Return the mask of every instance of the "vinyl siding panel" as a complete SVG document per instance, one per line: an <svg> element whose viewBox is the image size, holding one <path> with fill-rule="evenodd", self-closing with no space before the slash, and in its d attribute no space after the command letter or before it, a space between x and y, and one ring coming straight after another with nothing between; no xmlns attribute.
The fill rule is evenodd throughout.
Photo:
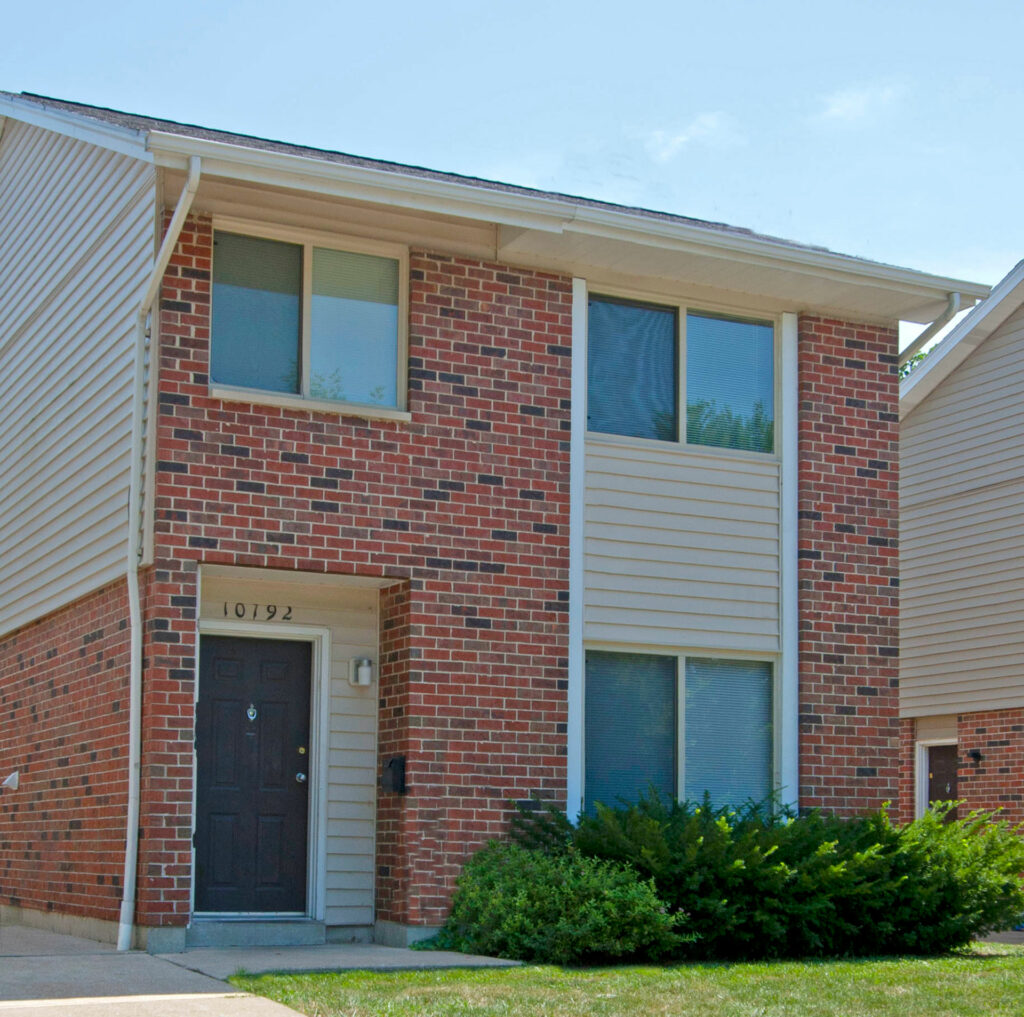
<svg viewBox="0 0 1024 1017"><path fill-rule="evenodd" d="M1024 404L1020 397L1024 382L1024 312L1018 311L904 419L901 430L901 712L906 716L919 717L1024 706L1024 478Z"/></svg>
<svg viewBox="0 0 1024 1017"><path fill-rule="evenodd" d="M906 417L901 427L901 502L904 512L926 502L1024 478L1024 401L1020 396L1024 375L1024 310L1020 310L1006 322Z"/></svg>
<svg viewBox="0 0 1024 1017"><path fill-rule="evenodd" d="M591 437L587 439L586 460L584 637L590 645L630 645L729 652L775 653L779 651L780 486L778 461L639 444L605 441Z"/></svg>
<svg viewBox="0 0 1024 1017"><path fill-rule="evenodd" d="M348 681L350 658L360 655L378 661L378 593L376 589L351 589L339 583L305 584L297 574L292 582L272 582L257 578L231 578L204 570L201 586L202 618L214 621L223 620L223 604L237 601L285 604L293 606L292 625L320 626L330 630L331 669L326 789L326 853L325 920L328 925L371 925L374 917L373 878L375 852L377 707L376 681L368 688L353 688ZM265 623L279 633L287 630L290 622L278 621Z"/></svg>
<svg viewBox="0 0 1024 1017"><path fill-rule="evenodd" d="M0 632L9 631L122 575L127 548L127 513L134 316L153 254L155 239L155 174L149 164L9 119L0 142L0 391L5 426L0 430L0 459L5 465L0 492Z"/></svg>

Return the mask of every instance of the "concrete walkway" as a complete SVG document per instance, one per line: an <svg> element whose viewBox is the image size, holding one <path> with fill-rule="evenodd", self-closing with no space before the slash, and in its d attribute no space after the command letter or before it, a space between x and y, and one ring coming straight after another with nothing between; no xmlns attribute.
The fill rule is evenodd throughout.
<svg viewBox="0 0 1024 1017"><path fill-rule="evenodd" d="M520 962L444 951L421 951L368 944L327 944L301 947L228 948L222 949L206 948L191 950L184 953L159 955L157 959L218 979L224 979L242 970L254 974L277 971L369 970L386 971L518 966Z"/></svg>
<svg viewBox="0 0 1024 1017"><path fill-rule="evenodd" d="M266 999L239 992L222 980L240 970L256 973L274 970L372 969L389 970L446 967L509 966L512 962L437 951L424 952L359 944L264 948L204 949L156 957L139 952L117 953L110 945L15 925L0 925L0 1017L126 1017L144 1014L148 1017L294 1017L295 1011Z"/></svg>

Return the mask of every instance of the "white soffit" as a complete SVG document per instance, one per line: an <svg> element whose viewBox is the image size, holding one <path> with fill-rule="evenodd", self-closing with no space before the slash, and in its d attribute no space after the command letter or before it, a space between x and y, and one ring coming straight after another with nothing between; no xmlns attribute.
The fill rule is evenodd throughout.
<svg viewBox="0 0 1024 1017"><path fill-rule="evenodd" d="M990 295L972 309L970 313L933 348L925 359L900 384L900 414L901 420L936 388L950 373L999 328L1024 302L1024 261L1020 261L992 290Z"/></svg>

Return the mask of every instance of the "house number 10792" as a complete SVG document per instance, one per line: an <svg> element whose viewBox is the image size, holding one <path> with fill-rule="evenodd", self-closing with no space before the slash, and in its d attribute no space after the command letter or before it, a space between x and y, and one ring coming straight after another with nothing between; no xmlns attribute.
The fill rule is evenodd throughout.
<svg viewBox="0 0 1024 1017"><path fill-rule="evenodd" d="M263 604L240 602L229 603L225 602L223 606L224 617L234 617L238 619L261 620L278 620L287 621L292 619L292 606L272 604Z"/></svg>

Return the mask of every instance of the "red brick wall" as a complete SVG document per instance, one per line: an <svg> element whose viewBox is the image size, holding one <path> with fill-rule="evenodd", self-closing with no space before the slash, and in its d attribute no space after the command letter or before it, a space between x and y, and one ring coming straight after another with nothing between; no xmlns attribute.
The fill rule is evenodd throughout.
<svg viewBox="0 0 1024 1017"><path fill-rule="evenodd" d="M129 659L127 586L120 582L87 596L0 641L0 780L16 769L21 772L19 790L0 790L0 903L116 922L119 912L124 857L128 767Z"/></svg>
<svg viewBox="0 0 1024 1017"><path fill-rule="evenodd" d="M378 746L378 773L382 772L385 764L391 757L407 753L410 747L410 701L411 685L407 678L413 657L411 634L411 608L413 600L409 581L386 588L380 595L380 636ZM409 897L412 886L414 851L409 849L417 840L416 824L410 816L407 797L396 793L380 791L377 798L376 889L376 913L394 920L409 923L413 902Z"/></svg>
<svg viewBox="0 0 1024 1017"><path fill-rule="evenodd" d="M162 293L155 565L147 599L147 688L160 690L147 704L143 825L153 844L140 861L140 915L145 923L183 921L188 909L187 840L192 808L185 791L185 755L191 753L191 698L195 659L195 567L201 562L389 577L404 584L383 616L397 625L396 635L385 631L381 751L407 754L409 795L381 803L380 917L430 924L442 921L454 873L468 850L505 826L509 799L536 793L564 799L567 646L570 281L557 276L417 252L411 256L409 424L214 400L208 396L210 222L192 218L182 236Z"/></svg>
<svg viewBox="0 0 1024 1017"><path fill-rule="evenodd" d="M162 560L156 568L145 569L140 579L143 619L143 737L140 784L140 832L136 920L141 926L185 925L190 911L191 877L195 668L198 659L195 641L197 606L195 561Z"/></svg>
<svg viewBox="0 0 1024 1017"><path fill-rule="evenodd" d="M853 814L896 798L898 779L898 661L897 438L898 412L897 335L895 330L803 316L799 324L799 457L800 797L802 805Z"/></svg>
<svg viewBox="0 0 1024 1017"><path fill-rule="evenodd" d="M916 801L916 722L912 719L903 719L899 721L900 765L898 793L894 802L893 815L899 822L905 823L913 820Z"/></svg>
<svg viewBox="0 0 1024 1017"><path fill-rule="evenodd" d="M958 744L958 798L966 804L960 811L961 818L971 810L1000 811L1000 816L1014 824L1024 823L1024 708L962 714L958 716L957 732ZM911 740L905 758L908 766L913 767L915 744ZM972 759L969 754L973 749L982 753L979 760ZM909 809L912 815L913 801L911 793ZM913 731L913 721L906 721Z"/></svg>

